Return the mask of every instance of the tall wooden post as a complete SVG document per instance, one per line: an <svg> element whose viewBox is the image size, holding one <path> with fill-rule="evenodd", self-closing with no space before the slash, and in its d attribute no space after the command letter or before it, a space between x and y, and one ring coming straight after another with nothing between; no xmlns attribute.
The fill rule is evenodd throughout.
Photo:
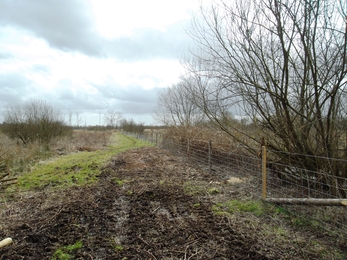
<svg viewBox="0 0 347 260"><path fill-rule="evenodd" d="M267 177L266 166L266 146L262 146L262 199L266 199L267 195L266 186Z"/></svg>
<svg viewBox="0 0 347 260"><path fill-rule="evenodd" d="M209 172L211 175L212 170L211 161L212 147L211 140L209 140L208 145L208 158Z"/></svg>

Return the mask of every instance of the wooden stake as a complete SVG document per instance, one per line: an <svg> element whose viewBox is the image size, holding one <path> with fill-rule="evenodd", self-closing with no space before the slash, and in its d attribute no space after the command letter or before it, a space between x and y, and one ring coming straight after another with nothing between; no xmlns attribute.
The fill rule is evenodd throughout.
<svg viewBox="0 0 347 260"><path fill-rule="evenodd" d="M266 186L267 179L266 164L266 146L262 146L262 199L266 199L267 195Z"/></svg>
<svg viewBox="0 0 347 260"><path fill-rule="evenodd" d="M211 163L211 159L212 147L211 140L209 140L208 145L208 159L209 171L210 175L212 171Z"/></svg>

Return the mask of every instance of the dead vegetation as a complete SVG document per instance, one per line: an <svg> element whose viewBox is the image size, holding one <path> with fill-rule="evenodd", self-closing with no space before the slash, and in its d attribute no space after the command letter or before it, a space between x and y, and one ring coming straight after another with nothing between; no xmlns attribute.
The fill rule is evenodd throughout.
<svg viewBox="0 0 347 260"><path fill-rule="evenodd" d="M108 144L109 139L113 131L94 131L76 130L71 134L73 135L53 140L48 150L44 149L39 143L35 142L25 145L20 144L1 133L0 134L0 173L7 173L11 177L15 177L29 171L32 166L39 161L56 156L66 155L67 154L80 151L93 151L105 148Z"/></svg>
<svg viewBox="0 0 347 260"><path fill-rule="evenodd" d="M1 204L0 227L0 238L12 237L14 243L0 250L0 259L54 259L64 259L63 256L78 259L346 259L346 243L335 238L326 233L293 224L289 215L280 208L258 201L258 189L257 180L250 174L212 174L193 168L181 159L165 151L155 148L140 148L127 151L112 159L100 172L99 181L94 185L87 187L75 187L60 191L44 189L35 192L15 193L10 196Z"/></svg>

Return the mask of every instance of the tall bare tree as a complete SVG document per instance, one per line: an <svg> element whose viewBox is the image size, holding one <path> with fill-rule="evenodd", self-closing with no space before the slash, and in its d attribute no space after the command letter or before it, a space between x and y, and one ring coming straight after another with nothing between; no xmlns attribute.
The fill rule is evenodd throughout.
<svg viewBox="0 0 347 260"><path fill-rule="evenodd" d="M116 128L118 124L122 117L122 116L121 112L110 109L104 114L104 121L106 125L112 128Z"/></svg>
<svg viewBox="0 0 347 260"><path fill-rule="evenodd" d="M248 146L249 150L255 152L241 136L250 138L256 143L261 143L261 138L229 124L224 119L236 104L242 108L243 113L252 119L260 135L267 136L267 144L272 150L292 152L298 154L340 157L341 142L346 134L344 128L339 125L346 117L346 105L345 101L347 65L347 27L346 6L345 1L327 0L235 0L233 1L218 1L209 7L202 7L200 13L193 22L190 34L195 41L196 47L192 52L192 56L184 63L189 72L187 78L190 83L185 85L195 97L195 102L215 124L226 132L232 137ZM317 159L305 160L298 156L297 161L307 168L316 168L319 163ZM332 168L336 175L347 174Z"/></svg>
<svg viewBox="0 0 347 260"><path fill-rule="evenodd" d="M192 101L193 97L189 91L186 91L185 82L183 81L168 88L163 89L159 92L158 97L157 106L154 112L154 118L159 122L165 125L172 126L191 126L196 125L203 122L205 116L201 109Z"/></svg>

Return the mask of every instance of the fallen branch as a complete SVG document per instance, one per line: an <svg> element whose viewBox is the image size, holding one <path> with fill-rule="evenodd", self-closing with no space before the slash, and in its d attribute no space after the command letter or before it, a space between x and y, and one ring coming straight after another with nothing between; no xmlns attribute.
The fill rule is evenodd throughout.
<svg viewBox="0 0 347 260"><path fill-rule="evenodd" d="M15 178L11 178L5 179L0 180L0 183L5 182L14 181L12 180L17 180L16 176Z"/></svg>
<svg viewBox="0 0 347 260"><path fill-rule="evenodd" d="M6 173L2 175L1 174L0 179L2 179L9 175L9 173Z"/></svg>

